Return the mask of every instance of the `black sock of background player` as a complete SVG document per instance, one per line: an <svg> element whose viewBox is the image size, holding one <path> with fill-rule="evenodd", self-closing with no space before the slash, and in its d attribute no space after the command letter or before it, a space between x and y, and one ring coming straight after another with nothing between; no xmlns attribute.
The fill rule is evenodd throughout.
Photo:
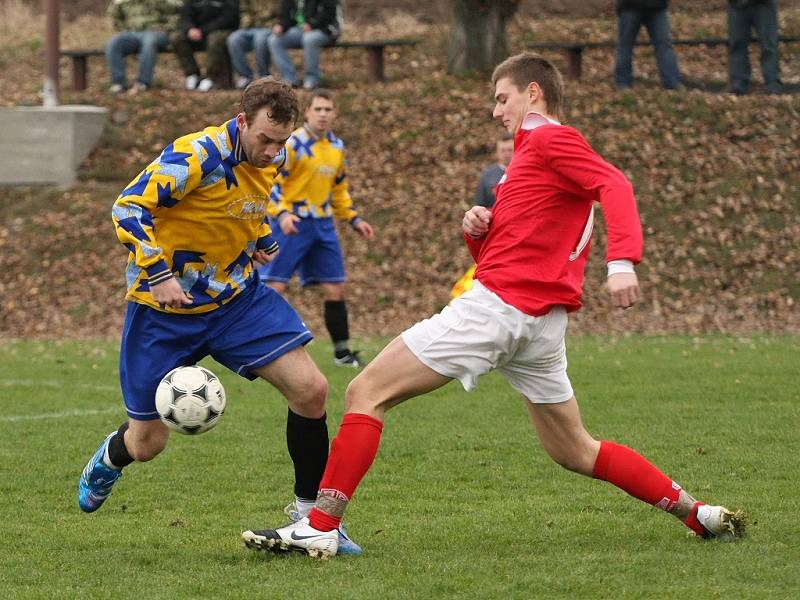
<svg viewBox="0 0 800 600"><path fill-rule="evenodd" d="M326 327L332 339L336 358L340 358L347 355L350 351L349 346L349 328L347 308L344 300L336 301L326 300L324 303L324 318Z"/></svg>

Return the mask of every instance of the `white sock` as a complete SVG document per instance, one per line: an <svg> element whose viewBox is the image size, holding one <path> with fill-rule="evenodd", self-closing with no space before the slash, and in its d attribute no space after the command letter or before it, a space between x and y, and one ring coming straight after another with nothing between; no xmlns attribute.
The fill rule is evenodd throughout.
<svg viewBox="0 0 800 600"><path fill-rule="evenodd" d="M315 500L310 500L296 497L295 503L297 511L301 519L308 515L315 504Z"/></svg>
<svg viewBox="0 0 800 600"><path fill-rule="evenodd" d="M114 465L111 461L109 455L109 444L106 444L102 461L104 465L115 470L119 470L120 468Z"/></svg>

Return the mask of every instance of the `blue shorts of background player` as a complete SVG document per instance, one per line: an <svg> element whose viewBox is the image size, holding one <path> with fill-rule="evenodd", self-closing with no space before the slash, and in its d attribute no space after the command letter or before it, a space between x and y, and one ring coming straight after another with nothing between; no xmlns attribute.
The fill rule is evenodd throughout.
<svg viewBox="0 0 800 600"><path fill-rule="evenodd" d="M271 362L295 348L309 342L313 336L292 307L276 292L260 284L257 275L251 284L238 296L214 311L197 314L165 313L135 302L129 302L123 329L120 357L120 381L127 412L132 419L145 420L159 418L155 406L155 391L162 377L175 367L194 364L208 355L234 372L251 380L257 377L253 370Z"/></svg>
<svg viewBox="0 0 800 600"><path fill-rule="evenodd" d="M345 281L344 259L333 218L302 218L296 225L299 233L292 235L284 234L278 224L274 223L272 234L280 249L277 258L260 268L261 276L265 281L287 283L297 271L302 286L324 283L340 283Z"/></svg>

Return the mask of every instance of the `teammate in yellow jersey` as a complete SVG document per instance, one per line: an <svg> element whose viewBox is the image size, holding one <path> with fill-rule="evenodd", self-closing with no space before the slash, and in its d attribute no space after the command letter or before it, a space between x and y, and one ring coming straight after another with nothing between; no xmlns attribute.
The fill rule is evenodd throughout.
<svg viewBox="0 0 800 600"><path fill-rule="evenodd" d="M374 239L374 230L353 207L349 192L343 142L331 130L336 114L333 93L320 87L311 93L304 126L293 132L286 146L287 158L276 178L271 197L275 228L274 235L282 250L276 260L260 268L268 286L282 293L295 272L299 272L301 286L320 284L323 290L325 323L334 345L334 365L360 367L364 364L358 352L350 350L348 313L346 303L344 260L333 218L347 222L358 233L368 240Z"/></svg>

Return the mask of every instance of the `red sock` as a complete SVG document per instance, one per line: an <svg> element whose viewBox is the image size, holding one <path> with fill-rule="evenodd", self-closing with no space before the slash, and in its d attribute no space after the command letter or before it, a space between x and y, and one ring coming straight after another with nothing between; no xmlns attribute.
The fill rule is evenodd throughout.
<svg viewBox="0 0 800 600"><path fill-rule="evenodd" d="M674 507L679 497L681 487L664 474L645 458L630 448L608 441L602 441L593 471L593 478L607 481L620 488L629 494L641 500L669 512Z"/></svg>
<svg viewBox="0 0 800 600"><path fill-rule="evenodd" d="M697 501L694 504L688 517L684 522L686 526L696 533L698 536L705 537L709 535L704 526L701 524L697 518L697 512L699 507L704 505L705 503Z"/></svg>
<svg viewBox="0 0 800 600"><path fill-rule="evenodd" d="M351 499L357 487L369 469L378 451L383 426L383 422L368 415L357 413L346 413L343 419L338 433L331 446L331 451L320 486L320 492L348 501ZM338 528L342 518L324 512L315 507L309 514L309 520L312 527L321 531L328 531Z"/></svg>

